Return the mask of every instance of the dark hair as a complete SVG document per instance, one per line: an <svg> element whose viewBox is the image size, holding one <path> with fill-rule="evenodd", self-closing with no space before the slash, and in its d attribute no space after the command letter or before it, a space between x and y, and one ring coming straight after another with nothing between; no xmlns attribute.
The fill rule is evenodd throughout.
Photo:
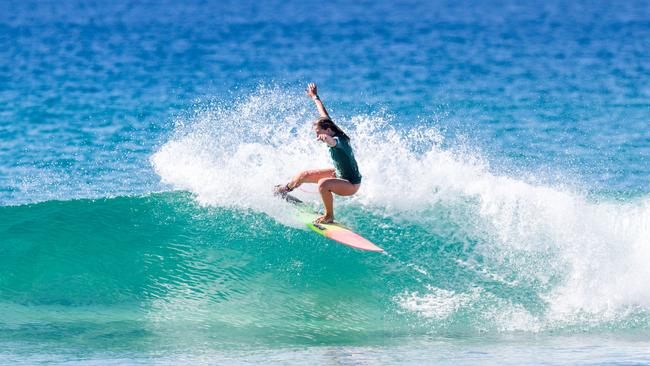
<svg viewBox="0 0 650 366"><path fill-rule="evenodd" d="M315 123L314 121L314 125L316 125L320 128L324 130L326 129L330 129L334 132L334 136L342 137L347 140L349 141L350 139L348 135L329 118L327 117L320 117Z"/></svg>

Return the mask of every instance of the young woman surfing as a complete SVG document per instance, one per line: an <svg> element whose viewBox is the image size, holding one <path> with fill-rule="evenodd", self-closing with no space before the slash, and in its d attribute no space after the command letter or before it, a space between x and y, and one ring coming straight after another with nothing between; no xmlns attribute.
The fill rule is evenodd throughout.
<svg viewBox="0 0 650 366"><path fill-rule="evenodd" d="M307 89L307 95L313 99L321 117L312 124L318 140L327 145L333 162L334 168L311 170L301 172L285 185L275 186L275 192L280 195L284 195L305 183L316 183L325 207L325 214L315 220L315 223L334 223L333 193L342 196L349 196L355 194L360 187L361 177L350 143L350 139L331 119L317 93L317 86L313 83L309 83Z"/></svg>

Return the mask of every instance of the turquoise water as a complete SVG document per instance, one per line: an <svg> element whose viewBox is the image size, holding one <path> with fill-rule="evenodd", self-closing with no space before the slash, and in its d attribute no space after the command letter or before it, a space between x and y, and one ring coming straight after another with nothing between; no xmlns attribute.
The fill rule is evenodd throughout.
<svg viewBox="0 0 650 366"><path fill-rule="evenodd" d="M311 2L114 2L6 2L0 3L0 221L0 364L72 363L93 364L427 364L650 364L650 163L650 9L645 2L549 2L529 5L510 2L315 3ZM316 81L328 110L351 137L364 182L357 196L336 200L336 217L386 250L387 254L360 253L310 233L294 221L284 204L272 196L270 188L303 169L329 167L328 154L309 128L317 112L302 90L308 81ZM317 205L316 187L304 186L296 195Z"/></svg>

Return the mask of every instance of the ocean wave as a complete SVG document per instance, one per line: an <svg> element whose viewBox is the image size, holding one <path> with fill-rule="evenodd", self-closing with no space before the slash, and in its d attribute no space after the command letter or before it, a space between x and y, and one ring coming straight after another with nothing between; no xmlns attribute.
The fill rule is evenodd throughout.
<svg viewBox="0 0 650 366"><path fill-rule="evenodd" d="M270 188L302 169L329 166L326 149L315 141L310 125L312 114L298 97L276 88L260 89L258 94L228 106L210 102L197 110L193 119L178 121L176 133L150 159L163 182L179 192L88 200L50 201L29 205L0 207L1 255L0 304L15 310L4 312L2 323L25 324L37 314L55 314L62 307L82 320L88 310L113 314L110 309L130 309L125 313L155 329L192 324L219 333L255 332L285 339L342 339L361 334L438 334L650 329L650 288L648 282L650 200L646 196L629 201L597 200L578 190L536 183L512 174L495 174L478 151L447 148L443 137L432 125L398 130L385 115L361 115L337 119L351 137L364 179L361 191L355 197L336 200L337 218L388 251L383 255L358 252L314 235L297 224L286 204L272 196ZM296 192L301 198L319 203L312 186Z"/></svg>
<svg viewBox="0 0 650 366"><path fill-rule="evenodd" d="M612 320L633 309L650 309L650 285L641 279L650 277L645 263L650 259L650 199L643 197L625 202L590 198L587 193L567 186L551 186L538 183L544 177L496 174L478 151L445 148L444 138L431 123L400 129L391 125L390 118L379 114L336 118L351 137L364 179L361 190L354 198L337 200L337 207L359 207L373 215L429 233L444 243L454 243L464 260L496 277L531 288L542 305L536 323L561 322L585 313ZM311 127L314 114L300 97L276 88L263 88L254 96L230 105L212 104L196 111L195 118L187 121L173 138L152 156L152 163L163 181L176 188L192 192L200 203L209 206L243 208L265 213L284 223L288 222L283 209L270 193L271 184L283 182L301 169L326 167L330 164L324 147L315 141ZM387 248L408 261L419 260L418 265L432 269L422 258L436 262L434 256L440 250L428 238L420 243L409 240L409 230L396 233L386 230L380 235L402 243L406 247ZM298 192L306 199L311 195Z"/></svg>

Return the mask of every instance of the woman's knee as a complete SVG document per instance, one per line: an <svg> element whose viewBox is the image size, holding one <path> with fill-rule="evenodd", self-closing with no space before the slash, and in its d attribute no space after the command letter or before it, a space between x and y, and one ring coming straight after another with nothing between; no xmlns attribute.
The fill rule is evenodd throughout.
<svg viewBox="0 0 650 366"><path fill-rule="evenodd" d="M308 170L298 173L294 178L294 180L299 182L301 183L308 179L311 173L312 172Z"/></svg>
<svg viewBox="0 0 650 366"><path fill-rule="evenodd" d="M321 178L323 179L319 179L317 187L318 187L318 191L321 193L324 193L330 191L331 187L330 180L331 182L331 178Z"/></svg>

